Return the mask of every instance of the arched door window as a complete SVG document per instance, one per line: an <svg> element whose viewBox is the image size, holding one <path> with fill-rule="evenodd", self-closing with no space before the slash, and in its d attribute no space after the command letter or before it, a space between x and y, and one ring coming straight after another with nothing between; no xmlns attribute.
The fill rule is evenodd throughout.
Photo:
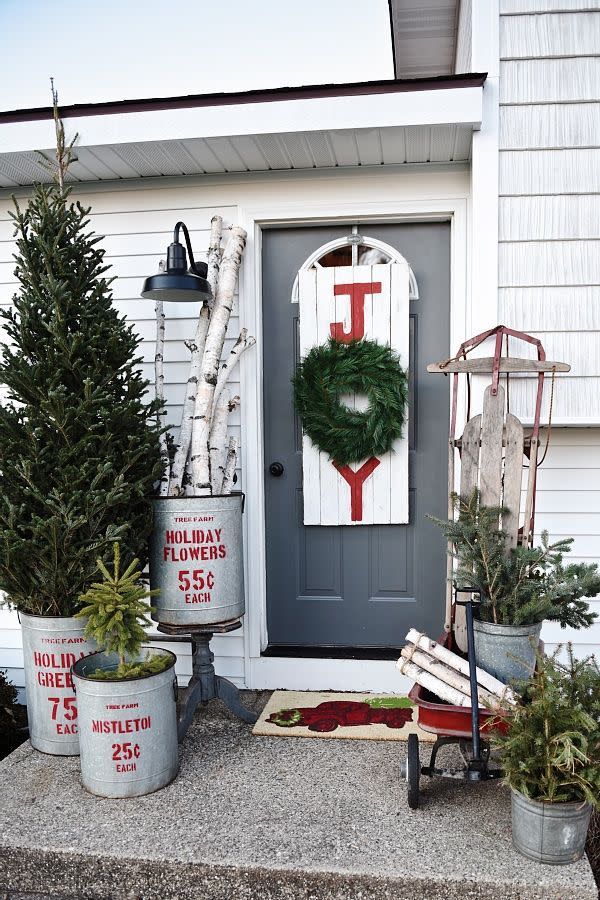
<svg viewBox="0 0 600 900"><path fill-rule="evenodd" d="M305 270L317 267L388 264L407 261L399 251L383 241L358 233L358 227L354 226L351 234L341 237L321 246L305 260L299 271ZM409 264L409 300L419 300L419 295L418 285L413 271ZM293 285L291 303L298 303L298 275L296 275Z"/></svg>

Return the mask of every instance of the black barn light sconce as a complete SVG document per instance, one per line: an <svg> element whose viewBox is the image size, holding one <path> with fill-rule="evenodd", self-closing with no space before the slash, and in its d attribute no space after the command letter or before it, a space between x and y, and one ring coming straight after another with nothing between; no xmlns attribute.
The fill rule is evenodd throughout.
<svg viewBox="0 0 600 900"><path fill-rule="evenodd" d="M204 302L212 299L212 292L207 279L208 265L203 262L195 263L188 230L184 223L180 221L175 225L173 242L168 246L166 266L164 271L145 279L141 295L145 299L182 302ZM187 264L186 249L180 242L179 237L180 229L184 234L190 261L189 270Z"/></svg>

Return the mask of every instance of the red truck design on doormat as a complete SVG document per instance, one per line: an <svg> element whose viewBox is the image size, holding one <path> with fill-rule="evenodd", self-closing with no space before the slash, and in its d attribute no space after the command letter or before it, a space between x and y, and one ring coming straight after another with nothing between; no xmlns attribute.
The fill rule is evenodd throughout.
<svg viewBox="0 0 600 900"><path fill-rule="evenodd" d="M313 732L331 732L341 727L383 724L392 729L400 729L413 718L412 703L405 698L375 698L367 702L347 701L336 700L323 702L314 707L301 707L281 710L273 713L268 717L267 721L283 728L298 727L306 727Z"/></svg>

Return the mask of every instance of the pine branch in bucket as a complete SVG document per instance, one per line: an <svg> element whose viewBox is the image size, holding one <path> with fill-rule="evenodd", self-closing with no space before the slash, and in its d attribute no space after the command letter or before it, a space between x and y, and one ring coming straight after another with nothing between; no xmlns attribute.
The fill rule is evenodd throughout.
<svg viewBox="0 0 600 900"><path fill-rule="evenodd" d="M212 218L207 258L209 283L214 297L200 308L193 339L184 342L190 353L190 366L181 419L178 445L170 452L165 428L161 440L163 471L158 493L161 497L202 496L230 494L234 486L238 452L238 441L228 434L228 417L239 403L239 397L231 397L227 384L243 353L257 342L243 327L227 359L222 360L223 349L230 320L237 281L247 237L243 228L232 226L224 251L221 247L223 227L222 218L217 215ZM163 358L165 334L165 319L161 301L156 303L157 331L155 366L156 395L164 410L164 385Z"/></svg>

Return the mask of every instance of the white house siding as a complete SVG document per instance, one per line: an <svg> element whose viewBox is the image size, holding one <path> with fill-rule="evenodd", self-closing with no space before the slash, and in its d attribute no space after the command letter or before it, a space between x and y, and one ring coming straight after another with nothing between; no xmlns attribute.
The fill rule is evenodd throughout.
<svg viewBox="0 0 600 900"><path fill-rule="evenodd" d="M499 320L536 335L544 344L548 357L571 362L572 372L556 381L552 420L561 427L553 429L549 454L539 473L536 530L548 529L553 538L574 536L573 560L600 561L600 298L600 0L500 0L500 37ZM549 646L572 638L580 654L597 649L600 642L600 624L584 632L569 632L552 623L542 633ZM511 409L526 418L531 415L535 385L523 378L514 385L511 395ZM592 604L600 614L600 598Z"/></svg>
<svg viewBox="0 0 600 900"><path fill-rule="evenodd" d="M308 210L326 223L341 217L349 218L353 205L372 208L372 219L398 214L403 202L437 200L441 197L467 198L469 190L469 177L465 167L408 170L359 169L323 174L304 173L292 175L272 172L265 176L236 176L154 180L76 187L78 200L92 207L91 227L104 236L103 243L114 276L113 292L116 306L130 319L143 339L141 350L145 375L153 380L154 304L139 298L143 278L158 270L159 260L164 257L176 220L183 219L191 230L192 244L200 259L206 246L210 217L218 211L227 224L243 221L247 209L269 210L269 219L294 216L305 217ZM170 423L179 421L184 385L188 372L188 355L182 341L191 333L194 323L187 304L170 304L168 310L165 376ZM242 631L213 638L216 671L240 685L244 685L249 653L248 631L253 618L255 623L261 617L257 608L260 598L248 596L248 611ZM9 219L10 198L6 193L0 197L0 305L7 307L17 286L13 274L13 227ZM21 639L17 615L0 609L0 668L7 668L15 684L23 686ZM178 674L183 683L192 672L188 644L166 645L179 654ZM230 341L241 326L237 301L229 331ZM247 310L258 302L253 286L248 285L244 299ZM245 259L250 259L259 252L250 233ZM247 558L252 554L252 543L261 537L246 534ZM233 430L240 434L240 412L233 417ZM248 451L246 466L255 466L258 460ZM234 389L241 392L239 382L234 379ZM457 323L457 334L462 332L462 323Z"/></svg>

